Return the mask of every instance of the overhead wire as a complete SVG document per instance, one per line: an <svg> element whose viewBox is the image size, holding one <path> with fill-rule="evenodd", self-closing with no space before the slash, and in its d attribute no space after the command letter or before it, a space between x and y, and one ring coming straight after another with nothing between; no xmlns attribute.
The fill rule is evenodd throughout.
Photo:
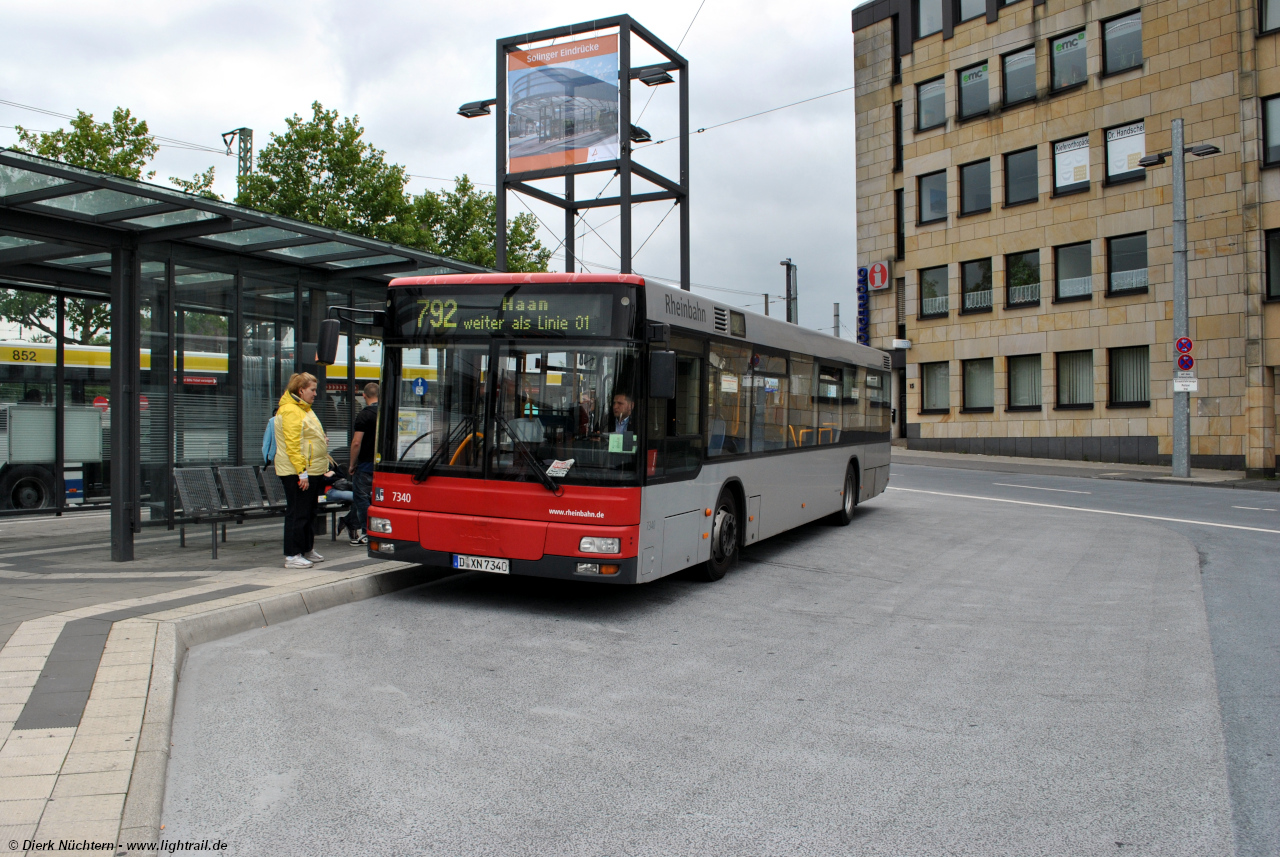
<svg viewBox="0 0 1280 857"><path fill-rule="evenodd" d="M677 44L676 51L678 52L683 44L702 9L705 4L706 0L702 0L700 4L681 39ZM648 99L636 119L636 123L640 121L654 97L656 93L657 87L652 87L650 91Z"/></svg>
<svg viewBox="0 0 1280 857"><path fill-rule="evenodd" d="M226 156L231 156L231 152L224 148L217 148L169 137L151 134L147 137L168 148L176 148L220 154ZM0 104L49 116L69 120L75 119L75 116L3 99L0 99ZM43 133L51 133L37 129L25 129ZM1 127L10 128L14 126L0 126Z"/></svg>
<svg viewBox="0 0 1280 857"><path fill-rule="evenodd" d="M846 92L855 88L852 84L851 86L797 101L755 113L707 126L696 130L693 134L700 134L704 132L768 114L774 112ZM649 148L679 138L675 136L653 141L633 148L637 149Z"/></svg>

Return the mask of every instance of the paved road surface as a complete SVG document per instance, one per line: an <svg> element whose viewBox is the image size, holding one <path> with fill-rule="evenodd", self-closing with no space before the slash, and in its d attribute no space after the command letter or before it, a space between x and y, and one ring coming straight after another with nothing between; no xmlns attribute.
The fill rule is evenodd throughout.
<svg viewBox="0 0 1280 857"><path fill-rule="evenodd" d="M891 492L864 506L850 528L810 526L755 547L731 575L715 585L675 579L623 590L471 573L193 649L180 685L165 813L166 839L223 837L236 854L390 853L459 854L1263 854L1276 853L1275 705L1269 687L1276 673L1275 595L1280 515L1244 492L895 465ZM1075 506L1254 527L1236 530L1057 508Z"/></svg>

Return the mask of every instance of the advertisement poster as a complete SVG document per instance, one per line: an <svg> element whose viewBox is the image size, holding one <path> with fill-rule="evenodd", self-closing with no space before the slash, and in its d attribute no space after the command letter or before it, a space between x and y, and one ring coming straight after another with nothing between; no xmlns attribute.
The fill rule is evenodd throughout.
<svg viewBox="0 0 1280 857"><path fill-rule="evenodd" d="M1089 181L1089 140L1086 135L1075 139L1054 143L1055 188L1061 189Z"/></svg>
<svg viewBox="0 0 1280 857"><path fill-rule="evenodd" d="M397 436L398 442L398 459L404 461L426 460L431 458L433 449L432 440L433 410L429 408L421 408L401 407L398 416Z"/></svg>
<svg viewBox="0 0 1280 857"><path fill-rule="evenodd" d="M1143 169L1138 162L1145 154L1145 124L1143 120L1123 127L1111 129L1106 132L1107 158L1107 176L1111 178Z"/></svg>
<svg viewBox="0 0 1280 857"><path fill-rule="evenodd" d="M619 151L618 36L609 35L566 43L514 51L508 55L508 171L517 173L618 159Z"/></svg>

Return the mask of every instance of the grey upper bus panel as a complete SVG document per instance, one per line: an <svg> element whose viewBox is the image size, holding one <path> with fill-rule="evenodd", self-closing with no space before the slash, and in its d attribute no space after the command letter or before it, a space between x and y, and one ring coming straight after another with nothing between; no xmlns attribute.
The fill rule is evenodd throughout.
<svg viewBox="0 0 1280 857"><path fill-rule="evenodd" d="M744 343L767 341L774 347L877 368L889 368L889 355L884 351L803 327L776 318L739 309L675 288L647 281L645 287L648 320L667 322L674 329L685 329L733 338L730 333L731 313L745 316L746 324Z"/></svg>

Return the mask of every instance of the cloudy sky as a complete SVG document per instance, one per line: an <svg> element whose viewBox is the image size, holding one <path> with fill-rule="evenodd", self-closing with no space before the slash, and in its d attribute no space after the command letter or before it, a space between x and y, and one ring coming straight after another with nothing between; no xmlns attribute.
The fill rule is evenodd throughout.
<svg viewBox="0 0 1280 857"><path fill-rule="evenodd" d="M301 0L25 3L1 0L9 38L0 59L0 99L69 115L79 108L105 119L118 104L147 120L153 134L216 147L222 132L241 126L253 127L259 148L293 113L309 114L312 100L361 118L368 140L416 176L408 190L439 189L464 172L480 183L493 184L493 121L456 117L459 103L494 96L494 39L629 11L639 22L680 50L690 60L691 123L694 130L853 85L850 3L819 0L797 3L713 0L647 3L637 8L563 2L332 2ZM703 294L761 311L764 292L781 295L784 272L778 261L789 256L799 265L801 323L830 330L833 300L841 302L846 337L854 318L854 97L851 91L694 135L691 144L692 281L745 294L697 289ZM666 202L637 208L633 246L649 240L634 258L637 272L678 278L678 217ZM217 191L233 195L235 160L215 153L165 146L156 158L157 182L217 166ZM676 133L676 88L634 85L633 112L646 111L636 122L661 140ZM587 219L600 230L588 236L579 254L594 271L617 265L616 209L599 209ZM46 131L63 120L0 104L0 146L15 141L14 124ZM675 177L677 149L675 141L637 153L637 160ZM528 201L550 228L541 238L550 248L558 244L563 220L557 209ZM600 190L579 179L579 196ZM512 194L512 212L525 210Z"/></svg>

